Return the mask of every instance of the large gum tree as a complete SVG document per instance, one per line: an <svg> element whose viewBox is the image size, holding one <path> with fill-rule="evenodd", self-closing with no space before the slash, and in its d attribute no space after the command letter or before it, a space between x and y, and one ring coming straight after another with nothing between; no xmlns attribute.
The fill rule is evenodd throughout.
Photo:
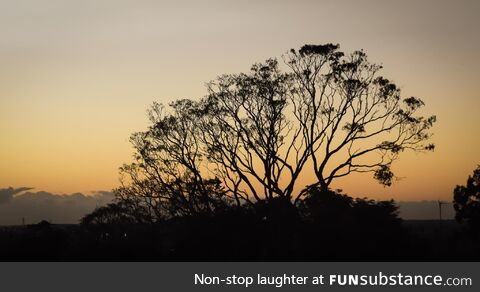
<svg viewBox="0 0 480 292"><path fill-rule="evenodd" d="M135 148L135 161L121 169L125 178L117 193L119 199L131 202L134 206L146 208L154 218L160 218L201 213L211 213L232 205L267 203L277 198L283 198L293 203L299 202L309 189L295 193L297 180L306 172L313 173L316 179L309 187L327 190L334 180L354 172L370 172L381 184L390 185L394 177L391 166L403 151L430 151L435 148L429 141L435 116L424 117L418 113L424 102L416 97L402 97L398 87L380 74L382 67L369 62L364 51L356 51L347 55L340 51L338 45L306 45L297 51L293 49L284 55L281 66L275 58L253 65L249 73L223 75L207 84L208 95L200 100L177 100L166 108L160 104L154 104L149 112L151 124L148 130L134 134L131 139Z"/></svg>

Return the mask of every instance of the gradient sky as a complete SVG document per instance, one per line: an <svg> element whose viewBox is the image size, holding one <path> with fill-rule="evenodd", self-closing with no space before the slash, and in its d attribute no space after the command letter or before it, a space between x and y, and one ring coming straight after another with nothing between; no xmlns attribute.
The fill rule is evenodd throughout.
<svg viewBox="0 0 480 292"><path fill-rule="evenodd" d="M393 168L402 179L390 188L384 188L373 182L370 175L356 175L338 181L334 186L342 188L351 195L402 200L451 199L453 186L462 184L480 161L480 129L479 125L480 103L480 34L480 1L195 1L22 1L0 1L0 187L28 187L58 193L87 192L95 190L108 190L118 185L118 167L131 159L132 149L127 139L132 132L142 130L147 126L146 110L153 101L167 102L177 98L198 98L207 93L203 84L221 74L248 71L252 63L271 57L279 57L290 48L297 48L306 43L339 43L345 52L364 48L371 60L384 65L383 75L397 83L405 96L414 95L426 101L425 114L436 114L438 118L434 131L435 152L427 154L404 153Z"/></svg>

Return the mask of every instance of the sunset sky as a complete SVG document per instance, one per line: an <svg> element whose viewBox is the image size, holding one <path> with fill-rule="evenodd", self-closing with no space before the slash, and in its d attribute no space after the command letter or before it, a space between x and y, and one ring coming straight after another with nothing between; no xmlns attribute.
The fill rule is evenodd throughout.
<svg viewBox="0 0 480 292"><path fill-rule="evenodd" d="M251 65L271 57L279 57L291 48L298 48L305 44L339 43L342 50L349 52L364 48L370 60L384 65L383 75L399 85L405 97L412 95L422 98L427 103L423 113L437 115L438 121L434 128L435 152L426 154L403 153L393 168L402 179L388 189L375 183L370 175L356 175L337 181L333 187L343 188L349 195L401 200L451 200L453 187L463 183L480 161L480 33L480 1L216 1L90 1L36 0L0 1L0 187L29 187L55 193L90 192L118 187L118 167L131 160L133 150L128 141L130 133L145 129L148 124L146 110L154 101L167 102L179 98L200 98L206 94L205 83L222 74L248 71Z"/></svg>

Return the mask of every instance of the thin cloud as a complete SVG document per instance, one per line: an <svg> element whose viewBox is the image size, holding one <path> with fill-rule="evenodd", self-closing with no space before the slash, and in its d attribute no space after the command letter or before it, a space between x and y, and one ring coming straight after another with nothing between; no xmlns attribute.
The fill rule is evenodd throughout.
<svg viewBox="0 0 480 292"><path fill-rule="evenodd" d="M24 218L26 224L38 223L42 220L47 220L53 223L62 224L76 224L85 215L91 212L97 207L105 205L111 202L114 197L114 193L107 191L96 191L91 195L86 195L81 193L65 194L55 194L43 191L33 192L28 192L33 188L27 187L14 188L10 187L8 188L0 189L0 225L21 225ZM400 208L400 217L407 220L437 220L439 216L438 202L434 201L418 201L404 202L400 201L398 204ZM453 219L454 215L453 205L449 204L442 207L442 219Z"/></svg>
<svg viewBox="0 0 480 292"><path fill-rule="evenodd" d="M42 220L47 220L53 223L62 224L76 224L85 215L93 211L96 207L105 205L112 201L114 197L113 192L103 191L96 192L92 195L86 195L81 193L67 194L56 194L42 191L34 192L28 192L33 188L8 188L0 189L0 207L0 225L20 225L24 220L26 224L38 223Z"/></svg>
<svg viewBox="0 0 480 292"><path fill-rule="evenodd" d="M16 188L10 187L8 188L0 189L0 204L4 204L8 202L17 194L33 189L34 188L28 187L24 187Z"/></svg>

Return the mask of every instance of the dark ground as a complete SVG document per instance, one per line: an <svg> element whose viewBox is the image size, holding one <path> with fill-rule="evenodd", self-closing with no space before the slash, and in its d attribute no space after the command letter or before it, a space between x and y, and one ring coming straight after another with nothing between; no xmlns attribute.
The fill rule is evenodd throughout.
<svg viewBox="0 0 480 292"><path fill-rule="evenodd" d="M445 221L431 220L410 220L401 222L401 229L391 232L379 229L339 228L334 229L323 226L272 224L252 221L232 222L227 218L213 221L208 218L189 218L156 225L124 225L87 227L79 225L55 225L44 222L33 225L0 227L0 261L7 261L476 261L480 260L480 248L479 241L470 235L466 227L452 220Z"/></svg>

